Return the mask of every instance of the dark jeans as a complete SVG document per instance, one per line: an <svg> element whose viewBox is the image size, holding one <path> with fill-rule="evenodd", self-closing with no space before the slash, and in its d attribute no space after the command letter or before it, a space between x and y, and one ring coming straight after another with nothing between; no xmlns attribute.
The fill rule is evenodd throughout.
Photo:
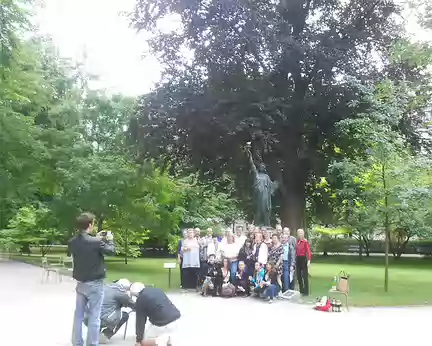
<svg viewBox="0 0 432 346"><path fill-rule="evenodd" d="M296 264L297 278L299 285L299 289L300 293L306 296L309 295L309 288L308 273L308 269L307 264L308 260L306 256L297 256Z"/></svg>
<svg viewBox="0 0 432 346"><path fill-rule="evenodd" d="M277 295L279 291L279 286L272 284L269 285L269 286L265 288L264 293L265 297L270 299L274 299Z"/></svg>
<svg viewBox="0 0 432 346"><path fill-rule="evenodd" d="M290 278L290 261L284 260L283 263L283 273L282 278L283 290L284 292L289 289L290 289L290 283L291 285Z"/></svg>

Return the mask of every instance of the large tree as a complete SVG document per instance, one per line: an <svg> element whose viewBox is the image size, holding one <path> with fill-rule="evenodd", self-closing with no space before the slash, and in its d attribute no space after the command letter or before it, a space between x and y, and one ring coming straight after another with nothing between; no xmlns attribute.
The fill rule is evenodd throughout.
<svg viewBox="0 0 432 346"><path fill-rule="evenodd" d="M354 115L363 107L350 107L362 94L350 81L355 78L368 84L386 71L388 47L401 35L401 28L396 24L399 10L393 1L385 0L319 0L266 1L218 0L138 0L132 21L135 27L150 33L149 50L161 60L164 71L161 83L155 92L142 97L136 121L132 121L130 131L143 155L161 159L161 163L198 169L206 179L215 179L227 172L236 178L237 191L243 200L247 200L249 180L245 179L249 169L242 147L251 140L256 159L264 161L272 178L281 180L282 186L275 207L284 223L295 229L301 226L304 220L305 197L313 182L324 174L335 149L350 144L337 142L334 124L343 119ZM173 30L167 30L165 23L170 20L179 25Z"/></svg>

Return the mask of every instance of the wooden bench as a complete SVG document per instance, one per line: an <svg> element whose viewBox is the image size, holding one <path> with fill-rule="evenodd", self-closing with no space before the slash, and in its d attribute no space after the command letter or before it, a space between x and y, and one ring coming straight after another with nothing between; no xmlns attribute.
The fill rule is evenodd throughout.
<svg viewBox="0 0 432 346"><path fill-rule="evenodd" d="M350 245L348 248L348 252L357 253L361 252L360 251L360 246L358 245Z"/></svg>

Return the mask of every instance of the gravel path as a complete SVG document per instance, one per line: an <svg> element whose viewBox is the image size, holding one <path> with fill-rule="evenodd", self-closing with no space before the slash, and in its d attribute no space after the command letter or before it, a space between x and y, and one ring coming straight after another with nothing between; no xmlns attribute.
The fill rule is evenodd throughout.
<svg viewBox="0 0 432 346"><path fill-rule="evenodd" d="M432 339L429 328L432 315L432 308L365 308L351 309L349 313L325 313L313 311L310 307L290 303L286 301L275 301L272 305L255 299L239 298L227 300L209 297L204 298L191 293L169 295L182 312L181 327L181 337L178 346L291 345L301 346L318 345L323 346L339 344L356 345L407 345L412 344L431 345ZM61 284L52 282L41 284L42 269L27 264L0 260L0 346L63 346L70 345L71 324L74 308L74 281L66 277ZM129 323L127 339L123 341L123 329L111 340L110 345L117 346L134 345L134 321L132 317Z"/></svg>

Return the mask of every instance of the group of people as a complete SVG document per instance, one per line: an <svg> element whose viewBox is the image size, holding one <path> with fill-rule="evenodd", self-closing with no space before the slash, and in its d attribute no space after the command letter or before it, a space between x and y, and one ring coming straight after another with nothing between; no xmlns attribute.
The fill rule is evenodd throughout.
<svg viewBox="0 0 432 346"><path fill-rule="evenodd" d="M178 260L180 265L181 287L187 289L198 288L203 296L209 295L227 297L256 295L271 302L278 294L295 288L295 277L297 277L299 292L306 297L309 293L308 270L312 256L311 248L302 229L297 230L297 239L292 235L288 227L283 228L279 225L272 229L250 225L245 233L243 226L237 226L235 232L227 231L222 239L214 236L211 228L207 229L203 236L198 228L185 230L183 236L178 245Z"/></svg>
<svg viewBox="0 0 432 346"><path fill-rule="evenodd" d="M172 340L175 335L178 320L181 316L180 312L161 289L152 287L145 287L143 283L137 282L132 284L126 279L121 279L109 284L103 284L106 273L104 262L104 255L115 255L115 249L112 233L106 232L100 232L96 236L92 236L94 216L88 213L82 213L77 220L77 235L68 241L68 251L74 260L73 277L77 282L76 291L76 302L73 325L72 346L84 346L82 331L83 324L88 326L86 346L99 346L101 339L110 339L123 325L129 319L129 314L121 309L125 307L131 308L136 313L136 346L167 346L173 344ZM147 320L151 321L149 327L145 329Z"/></svg>

